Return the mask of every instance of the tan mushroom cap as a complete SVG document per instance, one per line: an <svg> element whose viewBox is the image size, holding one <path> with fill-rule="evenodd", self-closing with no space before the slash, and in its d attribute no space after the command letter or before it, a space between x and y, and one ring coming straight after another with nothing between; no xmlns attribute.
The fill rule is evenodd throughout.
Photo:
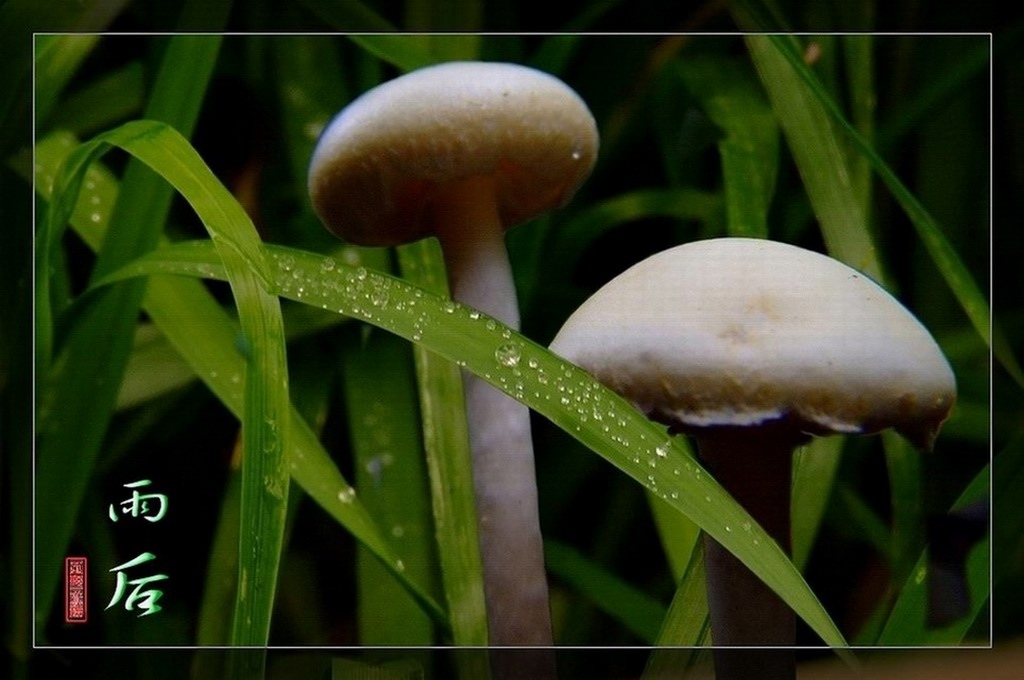
<svg viewBox="0 0 1024 680"><path fill-rule="evenodd" d="M580 96L555 77L527 67L506 63L450 62L410 72L369 91L352 102L326 127L314 152L309 171L309 189L315 211L331 231L352 242L365 245L397 245L433 234L436 214L432 207L449 184L473 177L493 177L500 219L506 228L566 203L591 171L597 154L598 136L595 121Z"/></svg>
<svg viewBox="0 0 1024 680"><path fill-rule="evenodd" d="M931 335L906 309L872 280L832 258L790 245L760 239L724 238L695 242L672 248L642 261L601 288L570 317L553 342L550 349L581 366L657 420L686 429L787 422L810 434L875 432L892 426L922 448L929 448L955 401L955 378L948 363Z"/></svg>

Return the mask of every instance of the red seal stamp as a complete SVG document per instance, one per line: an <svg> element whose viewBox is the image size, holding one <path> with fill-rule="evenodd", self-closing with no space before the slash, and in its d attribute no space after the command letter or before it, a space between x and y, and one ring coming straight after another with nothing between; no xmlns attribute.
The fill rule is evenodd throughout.
<svg viewBox="0 0 1024 680"><path fill-rule="evenodd" d="M88 613L87 586L87 557L66 557L65 562L64 578L65 584L65 622L70 623L87 623Z"/></svg>

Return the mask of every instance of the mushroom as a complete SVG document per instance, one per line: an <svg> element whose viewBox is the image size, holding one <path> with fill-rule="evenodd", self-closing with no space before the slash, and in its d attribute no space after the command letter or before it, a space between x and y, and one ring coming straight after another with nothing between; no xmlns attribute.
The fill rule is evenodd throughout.
<svg viewBox="0 0 1024 680"><path fill-rule="evenodd" d="M887 292L860 273L827 256L790 245L760 239L722 238L688 243L657 254L632 267L598 290L567 320L550 349L577 364L673 432L694 436L700 457L715 477L783 549L789 551L791 464L792 451L815 435L870 433L893 427L921 449L929 449L955 400L955 379L948 363L927 330ZM794 613L734 556L706 535L705 554L713 642L717 646L792 646L795 636ZM778 649L754 655L717 650L715 662L719 677L793 677L793 653Z"/></svg>
<svg viewBox="0 0 1024 680"><path fill-rule="evenodd" d="M595 121L581 98L557 78L527 67L505 63L450 62L413 71L370 90L348 105L325 129L313 154L309 171L309 189L315 211L330 231L349 242L371 246L392 246L435 235L440 241L453 299L492 316L518 330L519 315L512 273L504 242L505 229L565 204L592 170L599 142ZM528 408L474 377L464 373L490 641L494 645L551 645L552 637L538 508Z"/></svg>

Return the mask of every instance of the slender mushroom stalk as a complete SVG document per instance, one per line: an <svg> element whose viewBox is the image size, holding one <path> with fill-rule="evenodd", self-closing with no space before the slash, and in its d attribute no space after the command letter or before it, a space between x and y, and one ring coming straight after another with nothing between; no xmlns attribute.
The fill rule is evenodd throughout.
<svg viewBox="0 0 1024 680"><path fill-rule="evenodd" d="M365 93L340 113L325 130L310 162L309 188L315 210L330 231L355 244L384 246L405 243L433 235L440 240L453 298L519 329L519 313L510 265L504 243L504 229L566 203L591 171L598 146L596 124L583 101L561 81L539 71L512 64L453 62L417 70ZM472 451L490 644L548 646L553 642L538 509L528 408L465 372L467 415Z"/></svg>
<svg viewBox="0 0 1024 680"><path fill-rule="evenodd" d="M767 240L724 238L690 243L655 255L627 270L588 299L567 321L550 348L584 368L652 418L696 439L701 459L719 481L783 549L789 550L791 463L792 450L814 435L870 433L893 427L919 447L928 450L955 400L955 380L949 365L927 330L888 293L859 273L824 255ZM789 678L795 675L793 651L796 624L792 610L725 548L705 536L708 594L715 654L718 678ZM774 647L779 649L737 650L736 646Z"/></svg>

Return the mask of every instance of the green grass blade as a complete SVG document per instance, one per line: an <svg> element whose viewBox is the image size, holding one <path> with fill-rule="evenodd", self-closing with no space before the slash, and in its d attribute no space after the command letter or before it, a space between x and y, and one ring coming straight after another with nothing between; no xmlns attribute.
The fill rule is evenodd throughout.
<svg viewBox="0 0 1024 680"><path fill-rule="evenodd" d="M154 277L149 283L143 307L174 348L204 383L233 414L240 417L243 410L242 377L245 363L238 346L239 330L237 325L199 282L185 278ZM447 616L421 587L407 579L398 565L398 561L383 533L355 495L353 487L344 479L303 418L293 411L289 419L290 464L292 477L324 510L391 569L440 626L447 626ZM94 164L89 169L87 182L71 217L72 226L91 248L97 249L104 238L109 212L109 203L101 200L97 209L92 199L104 199L117 193L113 178ZM40 143L36 151L36 186L44 199L49 199L54 174L73 146L68 135L57 135ZM223 262L211 251L209 242L204 242L205 256L200 258L187 243L175 247L182 255L182 267L193 275L226 278Z"/></svg>
<svg viewBox="0 0 1024 680"><path fill-rule="evenodd" d="M37 532L50 538L43 544L37 544L37 623L42 626L53 601L61 561L116 401L118 387L127 359L144 290L143 281L110 291L81 318L63 350L58 372L50 374L53 314L50 307L49 282L59 237L75 205L73 201L53 211L37 242L37 366L37 376L46 383L39 393L37 420L37 499L52 499L37 503ZM105 241L92 274L110 271L156 245L171 202L172 190L159 178L139 163L129 163L111 224L111 237ZM219 39L179 36L169 42L146 111L188 132L194 125L219 47ZM85 177L84 169L68 168L80 186ZM58 185L55 191L75 188ZM102 354L104 362L93 360Z"/></svg>
<svg viewBox="0 0 1024 680"><path fill-rule="evenodd" d="M699 542L695 541L691 557L680 575L679 583L657 637L656 645L660 648L651 652L641 680L655 680L677 674L683 669L693 666L705 651L697 648L707 645L710 638L710 626L703 555Z"/></svg>
<svg viewBox="0 0 1024 680"><path fill-rule="evenodd" d="M324 256L287 248L267 246L278 269L276 292L281 296L364 320L419 344L451 360L533 408L688 517L729 550L782 597L828 645L843 647L846 641L782 549L770 539L742 507L729 496L674 438L667 435L665 428L646 419L633 406L579 369L500 323L472 309L380 273L334 261L326 269ZM155 253L124 269L119 277L167 272L166 263Z"/></svg>
<svg viewBox="0 0 1024 680"><path fill-rule="evenodd" d="M416 344L413 351L416 365L423 433L431 487L432 508L445 597L451 617L452 643L461 646L482 646L487 644L488 634L472 467L461 372L458 366ZM436 294L447 295L447 285L439 245L430 241L423 241L398 248L400 268L407 279ZM473 663L476 657L460 657L460 663ZM469 668L462 668L467 677L476 677Z"/></svg>
<svg viewBox="0 0 1024 680"><path fill-rule="evenodd" d="M118 146L155 170L188 200L209 231L227 271L238 309L247 364L243 377L243 465L239 559L239 588L231 643L238 645L263 645L267 644L283 536L289 477L284 455L290 402L288 396L284 330L277 298L266 291L267 272L256 230L240 206L214 176L183 137L165 124L142 121L125 125L86 144L72 153L70 168L84 178L85 168L111 146ZM61 214L60 203L77 200L77 195L62 194L59 190L54 195L55 213ZM58 178L58 186L69 186Z"/></svg>
<svg viewBox="0 0 1024 680"><path fill-rule="evenodd" d="M882 433L889 482L892 518L891 547L891 567L895 582L902 582L909 574L913 566L914 556L918 554L924 543L924 520L921 452L917 451L904 439L892 432Z"/></svg>
<svg viewBox="0 0 1024 680"><path fill-rule="evenodd" d="M95 47L100 39L100 35L57 34L55 35L39 35L35 42L35 112L37 125L44 124L56 105L67 84L75 74L78 68Z"/></svg>
<svg viewBox="0 0 1024 680"><path fill-rule="evenodd" d="M825 513L839 466L843 441L843 437L817 437L795 453L793 465L793 484L791 500L791 539L793 562L802 569L806 564Z"/></svg>
<svg viewBox="0 0 1024 680"><path fill-rule="evenodd" d="M612 574L574 549L556 541L545 541L545 556L550 572L593 601L596 606L631 632L644 644L652 644L657 636L660 625L665 616L665 606L647 594Z"/></svg>
<svg viewBox="0 0 1024 680"><path fill-rule="evenodd" d="M349 36L352 41L371 54L403 71L410 71L436 63L443 60L442 56L435 53L432 49L432 42L429 35L383 34L354 34Z"/></svg>
<svg viewBox="0 0 1024 680"><path fill-rule="evenodd" d="M755 42L769 41L774 45L775 61L780 57L788 63L792 73L801 79L819 103L830 115L832 119L847 135L852 144L870 161L872 167L902 207L914 226L917 234L978 334L987 344L991 345L989 306L981 290L955 250L945 237L940 227L912 193L906 188L889 166L845 118L838 106L817 81L791 45L779 36L760 36ZM1013 366L1016 362L1002 359L1007 350L1004 346L997 357ZM765 46L763 53L769 52Z"/></svg>
<svg viewBox="0 0 1024 680"><path fill-rule="evenodd" d="M755 80L732 59L714 58L697 58L679 62L678 67L686 87L710 119L722 132L718 145L722 168L728 233L733 236L766 238L768 234L768 211L773 197L779 158L779 134L776 119Z"/></svg>
<svg viewBox="0 0 1024 680"><path fill-rule="evenodd" d="M605 200L579 212L551 232L549 251L558 254L560 270L575 271L587 245L600 235L626 222L652 217L670 217L682 220L697 220L707 224L720 224L723 207L721 196L692 189L681 188L677 189L655 189L634 191Z"/></svg>
<svg viewBox="0 0 1024 680"><path fill-rule="evenodd" d="M973 625L978 614L989 602L990 590L990 539L988 535L971 549L965 564L972 610L970 615L943 627L929 628L926 622L928 587L927 551L919 557L897 599L876 644L886 646L920 645L924 646L961 644L969 628ZM991 483L990 477L991 467L987 465L971 482L950 509L957 510L973 503L989 498Z"/></svg>
<svg viewBox="0 0 1024 680"><path fill-rule="evenodd" d="M878 282L884 283L884 276L867 227L867 217L858 199L842 142L834 129L829 113L780 52L778 42L765 35L748 35L744 38L796 162L809 199L819 222L828 251L834 257L863 272Z"/></svg>
<svg viewBox="0 0 1024 680"><path fill-rule="evenodd" d="M319 17L322 21L340 31L357 31L394 32L397 28L381 16L367 4L358 0L302 0L302 5Z"/></svg>
<svg viewBox="0 0 1024 680"><path fill-rule="evenodd" d="M356 486L367 509L379 524L389 530L396 554L405 566L405 573L419 583L432 584L436 575L429 507L428 482L421 448L412 358L407 344L373 327L353 327L346 333L341 348L342 382L354 460ZM429 645L434 642L432 622L411 596L366 548L361 548L358 558L357 583L359 639L361 644L372 646L410 646Z"/></svg>
<svg viewBox="0 0 1024 680"><path fill-rule="evenodd" d="M94 134L140 113L145 106L145 70L141 62L133 62L124 67L107 74L80 90L71 92L59 108L51 114L50 122L55 129L69 130L82 137Z"/></svg>

